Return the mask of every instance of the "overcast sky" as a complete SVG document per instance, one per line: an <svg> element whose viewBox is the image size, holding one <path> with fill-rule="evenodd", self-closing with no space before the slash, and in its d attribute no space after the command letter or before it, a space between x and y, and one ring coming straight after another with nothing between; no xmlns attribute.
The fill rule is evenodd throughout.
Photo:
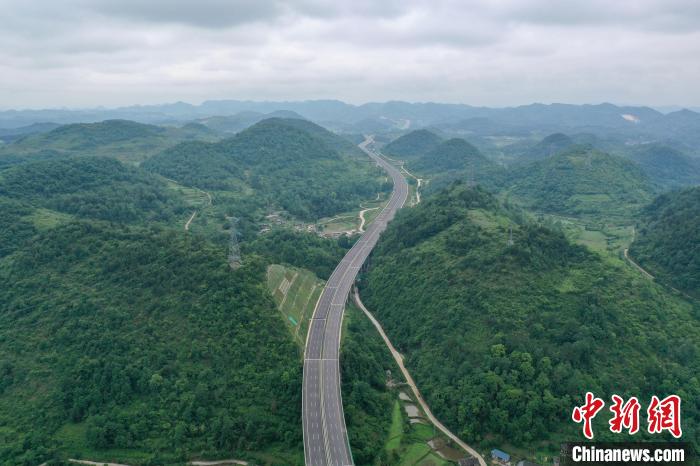
<svg viewBox="0 0 700 466"><path fill-rule="evenodd" d="M357 103L391 100L455 102L499 106L540 102L666 104L700 106L700 0L355 0L337 1L303 0L273 1L253 0L0 0L0 108L113 106L182 101L196 103L209 99L293 100L331 98Z"/></svg>

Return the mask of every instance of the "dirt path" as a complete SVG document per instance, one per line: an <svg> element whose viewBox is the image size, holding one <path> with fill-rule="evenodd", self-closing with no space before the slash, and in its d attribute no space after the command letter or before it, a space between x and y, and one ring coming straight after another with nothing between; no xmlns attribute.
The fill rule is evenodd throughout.
<svg viewBox="0 0 700 466"><path fill-rule="evenodd" d="M630 257L628 253L628 248L625 248L623 252L625 259L639 271L650 280L654 280L656 278L655 277L643 268Z"/></svg>
<svg viewBox="0 0 700 466"><path fill-rule="evenodd" d="M193 461L188 464L196 466L214 466L237 465L248 465L249 463L245 461L241 460L229 459L230 460L208 461Z"/></svg>
<svg viewBox="0 0 700 466"><path fill-rule="evenodd" d="M442 433L451 439L465 451L474 457L479 461L480 466L486 466L486 462L478 452L460 439L442 424L432 413L426 402L424 400L410 374L405 367L403 363L403 357L395 348L385 333L381 325L367 309L362 302L359 296L357 289L354 289L354 298L355 302L363 311L371 321L380 334L391 353L404 376L413 393L415 398L418 402L428 418Z"/></svg>
<svg viewBox="0 0 700 466"><path fill-rule="evenodd" d="M360 211L359 216L360 220L360 224L358 230L361 233L365 232L364 231L364 226L366 222L364 216L365 212L378 209L381 207L375 207L373 208L366 208Z"/></svg>
<svg viewBox="0 0 700 466"><path fill-rule="evenodd" d="M78 464L88 465L95 466L130 466L128 465L116 463L102 462L96 462L87 460L69 459L68 458L68 462Z"/></svg>
<svg viewBox="0 0 700 466"><path fill-rule="evenodd" d="M186 230L184 231L189 231L189 228L191 223L194 219L197 213L197 210L194 210L191 216L186 223L184 229Z"/></svg>
<svg viewBox="0 0 700 466"><path fill-rule="evenodd" d="M416 192L416 201L415 205L419 204L421 202L420 193L420 189L423 184L424 179L416 177L416 176L411 173L405 168L405 165L402 161L401 166L401 170L409 176L415 179L417 183Z"/></svg>

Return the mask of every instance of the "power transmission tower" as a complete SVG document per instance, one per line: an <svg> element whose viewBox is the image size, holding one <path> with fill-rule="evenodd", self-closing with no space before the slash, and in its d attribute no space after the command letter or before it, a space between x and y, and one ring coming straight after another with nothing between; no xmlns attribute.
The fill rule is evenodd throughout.
<svg viewBox="0 0 700 466"><path fill-rule="evenodd" d="M513 236L512 226L510 227L509 228L509 238L507 242L507 246L512 246L514 245Z"/></svg>
<svg viewBox="0 0 700 466"><path fill-rule="evenodd" d="M241 256L240 249L238 241L238 235L236 225L239 220L237 217L228 217L231 223L230 232L230 240L228 260L229 264L232 269L236 269L241 266Z"/></svg>

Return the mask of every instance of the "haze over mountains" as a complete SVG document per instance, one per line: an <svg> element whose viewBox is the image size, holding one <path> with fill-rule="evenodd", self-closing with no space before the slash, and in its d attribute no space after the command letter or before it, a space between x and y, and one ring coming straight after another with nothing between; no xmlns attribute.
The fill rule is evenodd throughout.
<svg viewBox="0 0 700 466"><path fill-rule="evenodd" d="M12 110L0 112L0 128L20 128L37 123L60 123L91 122L109 119L127 119L146 123L173 124L197 120L214 125L220 124L238 130L259 120L262 114L273 116L290 116L285 114L275 115L276 111L287 111L323 124L333 129L351 132L371 129L378 130L416 128L434 126L448 131L469 134L521 134L536 131L546 134L557 132L590 132L607 136L619 134L638 142L674 138L684 143L695 143L699 142L700 113L685 109L665 114L648 107L615 106L611 104L585 105L553 104L549 105L537 104L507 108L490 108L456 104L390 102L365 104L357 106L331 100L291 102L263 102L223 100L202 102L199 106L181 102L162 105L124 107L115 109L57 110ZM224 119L219 123L210 117L232 117L236 119Z"/></svg>

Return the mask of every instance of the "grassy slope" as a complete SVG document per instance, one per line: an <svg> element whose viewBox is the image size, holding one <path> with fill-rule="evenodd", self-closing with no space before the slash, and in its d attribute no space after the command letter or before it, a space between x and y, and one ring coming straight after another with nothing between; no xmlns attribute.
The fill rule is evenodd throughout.
<svg viewBox="0 0 700 466"><path fill-rule="evenodd" d="M362 294L366 304L375 310L393 342L407 357L407 364L436 415L466 440L500 446L504 440L522 448L524 457L555 451L563 435L573 439L576 432L567 414L586 388L606 397L615 392L645 398L656 391L680 393L684 400L685 438L697 443L700 439L697 427L699 386L693 374L697 373L698 310L673 297L618 262L608 261L569 244L563 237L548 230L516 222L518 217L500 209L495 200L486 194L459 186L399 215L381 240ZM506 224L513 225L515 245L508 248ZM675 329L685 328L682 336Z"/></svg>

